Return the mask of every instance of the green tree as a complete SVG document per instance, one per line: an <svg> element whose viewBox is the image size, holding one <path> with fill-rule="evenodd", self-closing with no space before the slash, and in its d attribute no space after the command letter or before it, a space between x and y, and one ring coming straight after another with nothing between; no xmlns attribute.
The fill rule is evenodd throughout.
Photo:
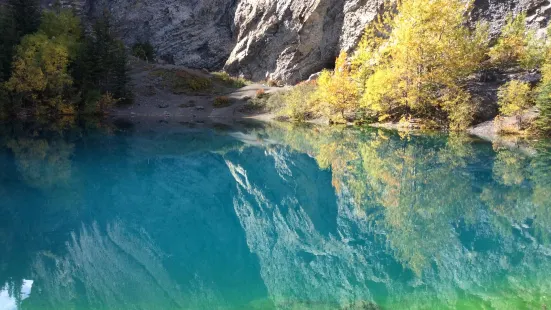
<svg viewBox="0 0 551 310"><path fill-rule="evenodd" d="M47 11L43 13L41 22L38 31L46 35L51 40L56 42L57 44L65 46L69 52L69 56L72 62L78 57L78 54L83 37L82 30L82 26L79 18L74 13L69 10L62 10L57 13L52 11Z"/></svg>
<svg viewBox="0 0 551 310"><path fill-rule="evenodd" d="M8 5L11 9L13 18L15 23L16 32L18 37L21 38L26 35L35 32L38 28L41 22L41 12L40 5L39 1L35 0L9 0Z"/></svg>
<svg viewBox="0 0 551 310"><path fill-rule="evenodd" d="M13 54L13 49L16 44L15 42L16 38L14 21L12 17L11 12L7 6L0 6L0 33L2 33L2 36L0 36L0 83L8 79L10 74L11 68L11 61Z"/></svg>
<svg viewBox="0 0 551 310"><path fill-rule="evenodd" d="M11 65L15 47L20 41L22 37L36 31L40 23L40 6L37 0L9 0L4 4L0 4L0 82L4 81L9 79L11 71Z"/></svg>
<svg viewBox="0 0 551 310"><path fill-rule="evenodd" d="M551 134L551 83L544 83L539 87L538 91L538 95L536 99L536 104L540 112L540 114L536 122L536 126L538 130L547 135Z"/></svg>
<svg viewBox="0 0 551 310"><path fill-rule="evenodd" d="M87 36L74 75L85 98L88 92L110 93L115 99L122 100L127 100L131 99L131 94L128 88L129 81L127 63L127 53L123 44L114 37L111 25L109 13L105 13L102 17L97 20L93 27L91 34Z"/></svg>
<svg viewBox="0 0 551 310"><path fill-rule="evenodd" d="M154 62L155 60L155 51L153 46L148 42L136 42L132 47L132 54L142 60L149 62Z"/></svg>

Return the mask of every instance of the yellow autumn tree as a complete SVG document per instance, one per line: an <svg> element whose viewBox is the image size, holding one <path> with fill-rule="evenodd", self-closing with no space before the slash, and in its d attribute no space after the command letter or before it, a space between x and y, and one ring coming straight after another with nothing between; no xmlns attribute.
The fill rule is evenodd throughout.
<svg viewBox="0 0 551 310"><path fill-rule="evenodd" d="M536 121L536 129L542 133L547 135L551 135L551 54L548 53L545 61L541 69L542 74L542 78L536 90L536 103L539 110L540 114Z"/></svg>
<svg viewBox="0 0 551 310"><path fill-rule="evenodd" d="M49 113L52 109L56 111L61 111L65 110L65 105L63 102L63 92L72 84L72 80L67 70L69 62L69 53L66 47L50 40L47 36L42 33L24 36L21 44L17 47L13 65L12 76L6 84L6 88L13 93L19 95L22 99L31 103L32 107L33 113ZM63 112L70 113L74 112L69 108Z"/></svg>
<svg viewBox="0 0 551 310"><path fill-rule="evenodd" d="M371 64L373 73L366 79L361 100L362 107L375 111L383 118L391 117L396 118L413 116L427 118L437 118L443 114L447 114L453 127L465 127L469 122L467 115L473 114L467 93L461 90L463 80L478 68L486 52L487 40L487 27L479 25L474 32L466 26L467 13L471 10L471 3L466 3L460 0L404 0L397 3L395 14L389 14L376 22L380 25L374 26L384 38L384 42L378 41L371 45L363 43L359 48L367 48L374 59L366 60ZM454 113L465 114L459 116Z"/></svg>
<svg viewBox="0 0 551 310"><path fill-rule="evenodd" d="M347 53L342 51L336 61L334 72L324 70L318 80L318 89L316 93L317 109L323 116L327 117L330 121L339 123L346 122L346 113L354 110L357 106L357 98L358 100L357 88L352 79L350 66L347 62Z"/></svg>
<svg viewBox="0 0 551 310"><path fill-rule="evenodd" d="M76 112L74 106L66 100L66 95L73 82L68 70L69 63L76 58L79 47L79 41L82 35L79 20L72 12L65 10L59 13L45 12L38 32L25 36L16 48L12 69L12 75L5 85L7 90L19 97L27 106L29 113L46 114L72 114Z"/></svg>
<svg viewBox="0 0 551 310"><path fill-rule="evenodd" d="M516 80L512 80L499 88L498 95L498 104L500 108L500 114L508 116L518 116L524 111L533 105L533 101L530 84L529 83Z"/></svg>
<svg viewBox="0 0 551 310"><path fill-rule="evenodd" d="M381 58L380 52L383 51L382 46L389 34L389 30L386 26L386 21L391 20L392 18L392 11L388 11L377 17L375 21L371 23L365 28L364 33L351 59L351 67L353 75L353 79L356 81L358 88L362 93L365 89L365 84L368 78L375 72L375 68Z"/></svg>
<svg viewBox="0 0 551 310"><path fill-rule="evenodd" d="M510 14L507 18L501 34L495 46L493 46L489 53L492 63L498 66L504 66L519 65L525 69L533 69L539 67L543 62L545 58L545 41L538 39L534 30L529 30L526 25L526 13L522 13L514 17Z"/></svg>

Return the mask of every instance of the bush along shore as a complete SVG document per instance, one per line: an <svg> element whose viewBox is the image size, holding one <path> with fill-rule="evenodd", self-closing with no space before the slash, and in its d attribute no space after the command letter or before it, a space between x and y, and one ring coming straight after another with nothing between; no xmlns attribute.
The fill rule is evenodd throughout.
<svg viewBox="0 0 551 310"><path fill-rule="evenodd" d="M55 118L78 115L100 115L105 113L115 104L132 100L128 87L127 52L123 44L114 37L108 13L97 19L89 31L85 31L79 19L72 11L55 7L47 11L41 11L38 1L32 0L9 0L6 4L0 5L0 30L2 34L0 41L0 116L9 117Z"/></svg>
<svg viewBox="0 0 551 310"><path fill-rule="evenodd" d="M464 130L473 125L496 117L494 123L502 133L535 133L547 135L551 134L551 56L548 36L538 35L526 27L526 14L508 17L499 37L491 41L488 24L483 23L471 24L468 19L473 4L458 0L403 0L396 3L388 3L382 15L367 27L361 41L354 52L349 55L343 51L336 60L334 70L324 70L313 80L301 83L289 90L265 99L265 105L280 118L298 122L323 119L330 123L391 123L413 128ZM535 116L524 119L524 115L532 111Z"/></svg>

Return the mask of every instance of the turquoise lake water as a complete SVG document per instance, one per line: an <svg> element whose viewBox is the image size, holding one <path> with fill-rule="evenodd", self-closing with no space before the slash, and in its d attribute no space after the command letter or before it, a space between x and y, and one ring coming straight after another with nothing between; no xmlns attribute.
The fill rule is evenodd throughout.
<svg viewBox="0 0 551 310"><path fill-rule="evenodd" d="M176 122L94 123L46 125L16 124L2 125L0 143L0 309L416 309L551 309L551 149L546 141L493 143L462 135L430 134L404 134L375 129L244 124L226 125L180 124Z"/></svg>

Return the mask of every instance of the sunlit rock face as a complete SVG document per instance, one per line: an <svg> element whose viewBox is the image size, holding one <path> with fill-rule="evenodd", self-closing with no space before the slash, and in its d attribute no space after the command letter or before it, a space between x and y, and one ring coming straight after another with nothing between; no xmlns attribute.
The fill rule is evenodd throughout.
<svg viewBox="0 0 551 310"><path fill-rule="evenodd" d="M273 79L291 83L306 79L310 74L331 66L340 50L350 51L355 47L365 27L382 8L383 0L182 0L157 1L153 0L138 1L120 0L81 0L73 1L63 0L62 4L75 7L88 20L106 10L112 15L120 37L129 45L139 41L150 41L155 47L159 58L179 65L212 70L224 68L233 74L239 74L254 80ZM547 0L475 0L472 20L484 19L490 21L492 34L497 34L508 13L527 12L529 24L536 28L545 28L549 21L551 6ZM54 0L43 0L45 6L53 6Z"/></svg>
<svg viewBox="0 0 551 310"><path fill-rule="evenodd" d="M307 78L311 74L331 65L340 49L348 50L355 46L365 25L374 18L381 1L336 0L306 1L267 1L245 0L238 3L234 19L236 44L226 64L225 69L236 74L242 74L255 80L268 78L293 83Z"/></svg>

